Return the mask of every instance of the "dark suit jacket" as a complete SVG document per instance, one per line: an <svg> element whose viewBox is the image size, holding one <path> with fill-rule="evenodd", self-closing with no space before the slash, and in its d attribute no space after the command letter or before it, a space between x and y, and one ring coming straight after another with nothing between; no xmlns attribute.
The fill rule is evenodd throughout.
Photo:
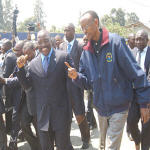
<svg viewBox="0 0 150 150"><path fill-rule="evenodd" d="M148 45L148 47L145 59L145 63L144 63L146 71L146 75L148 75L148 73L150 66L150 47Z"/></svg>
<svg viewBox="0 0 150 150"><path fill-rule="evenodd" d="M85 110L83 98L83 90L82 90L74 84L73 84L71 79L70 79L67 86L68 87L69 95L69 99L71 100L74 113L76 114L74 115L83 115L85 112ZM72 48L70 54L71 58L73 59L74 65L78 72L79 68L79 63L82 51L82 45L76 40L75 40ZM67 52L67 42L63 42L60 46L60 49Z"/></svg>
<svg viewBox="0 0 150 150"><path fill-rule="evenodd" d="M4 78L8 78L13 72L15 68L16 64L16 58L15 54L11 51L9 51L6 55L4 59L3 70L3 76ZM13 89L8 87L7 88L4 84L3 90L4 88L4 96L6 96L6 101L5 106L7 107L11 107L12 105L12 97Z"/></svg>
<svg viewBox="0 0 150 150"><path fill-rule="evenodd" d="M42 65L41 55L40 55L33 59L29 65L29 71L26 77L26 74L24 68L19 69L17 75L20 82L24 88L24 89L29 90L32 88L34 92L36 101L35 108L36 106L37 124L40 130L44 131L48 131L50 123L53 130L58 130L63 129L67 127L70 125L72 113L71 115L71 105L68 99L67 86L67 80L68 78L67 73L67 69L64 63L66 60L70 63L72 62L71 61L66 53L59 51L53 51L53 52L50 59L50 63L48 68L47 75L44 71Z"/></svg>
<svg viewBox="0 0 150 150"><path fill-rule="evenodd" d="M12 106L14 107L15 111L19 112L21 105L22 95L23 91L19 82L18 78L15 76L12 78L7 78L7 82L5 86L8 88L6 89L10 88L8 89L13 89L13 91L11 95Z"/></svg>
<svg viewBox="0 0 150 150"><path fill-rule="evenodd" d="M79 67L79 63L82 51L82 45L80 44L79 43L77 40L75 40L72 48L71 51L70 55L74 62L74 65L78 72ZM60 50L63 50L67 52L67 42L63 42L60 46Z"/></svg>

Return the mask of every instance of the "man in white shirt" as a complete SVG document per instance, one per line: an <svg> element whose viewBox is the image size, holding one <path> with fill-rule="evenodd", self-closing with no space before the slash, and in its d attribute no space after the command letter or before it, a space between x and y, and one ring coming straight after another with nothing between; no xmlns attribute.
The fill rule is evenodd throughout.
<svg viewBox="0 0 150 150"><path fill-rule="evenodd" d="M140 142L141 144L141 150L149 150L150 146L150 141L149 143L150 135L150 120L146 123L144 124L142 121L142 128L141 133L138 127L138 123L141 117L140 114L140 108L139 103L138 105L135 95L134 97L131 106L129 110L128 118L127 121L129 129L131 133L131 135L135 143L136 150L139 150L140 148ZM135 39L135 43L137 47L137 54L135 58L136 58L137 62L138 62L140 67L146 72L146 75L148 75L148 72L150 64L150 48L148 45L147 47L148 40L148 36L147 32L143 30L139 30L136 34Z"/></svg>

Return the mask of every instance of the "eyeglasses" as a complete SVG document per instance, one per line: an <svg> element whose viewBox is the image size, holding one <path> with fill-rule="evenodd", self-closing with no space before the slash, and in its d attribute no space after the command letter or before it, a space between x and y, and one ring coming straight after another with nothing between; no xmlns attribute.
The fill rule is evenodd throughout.
<svg viewBox="0 0 150 150"><path fill-rule="evenodd" d="M82 31L87 31L90 26L94 23L94 20L93 20L86 25L84 26L86 27L82 27Z"/></svg>

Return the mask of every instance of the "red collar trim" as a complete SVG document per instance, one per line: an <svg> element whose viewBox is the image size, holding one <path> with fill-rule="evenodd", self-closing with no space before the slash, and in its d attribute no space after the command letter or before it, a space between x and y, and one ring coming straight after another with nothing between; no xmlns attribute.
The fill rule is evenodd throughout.
<svg viewBox="0 0 150 150"><path fill-rule="evenodd" d="M101 29L103 30L102 34L103 32L102 38L101 47L102 47L108 43L109 41L109 33L107 29L105 28ZM87 50L93 53L94 51L92 46L91 41L89 41L86 46L83 47L84 50Z"/></svg>

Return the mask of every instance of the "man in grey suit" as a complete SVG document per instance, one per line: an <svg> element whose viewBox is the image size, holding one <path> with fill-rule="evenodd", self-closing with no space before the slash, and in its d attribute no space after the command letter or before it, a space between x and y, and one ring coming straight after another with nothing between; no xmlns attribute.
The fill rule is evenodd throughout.
<svg viewBox="0 0 150 150"><path fill-rule="evenodd" d="M27 58L24 55L17 59L17 64L18 68L17 76L20 82L26 91L32 89L35 95L35 103L37 119L38 134L40 139L40 143L43 150L54 150L54 138L58 149L61 150L73 150L70 140L70 135L69 135L71 120L72 113L71 112L71 105L68 99L67 86L67 69L65 66L64 62L67 61L71 63L71 60L66 52L56 51L51 47L51 43L50 39L49 34L46 30L40 30L37 37L40 54L30 62L29 67L28 73L26 74L24 67Z"/></svg>
<svg viewBox="0 0 150 150"><path fill-rule="evenodd" d="M89 147L90 137L90 133L87 121L85 116L85 112L84 99L83 97L84 91L80 89L80 88L73 84L71 79L69 79L68 86L69 94L69 98L72 104L72 108L79 126L80 131L81 133L81 137L83 142L82 149L86 149ZM64 30L66 42L64 42L60 45L60 49L68 52L72 58L74 62L75 67L78 71L79 67L79 64L80 58L82 51L82 47L83 45L78 42L75 38L75 28L73 24L71 23L70 23L66 25Z"/></svg>

